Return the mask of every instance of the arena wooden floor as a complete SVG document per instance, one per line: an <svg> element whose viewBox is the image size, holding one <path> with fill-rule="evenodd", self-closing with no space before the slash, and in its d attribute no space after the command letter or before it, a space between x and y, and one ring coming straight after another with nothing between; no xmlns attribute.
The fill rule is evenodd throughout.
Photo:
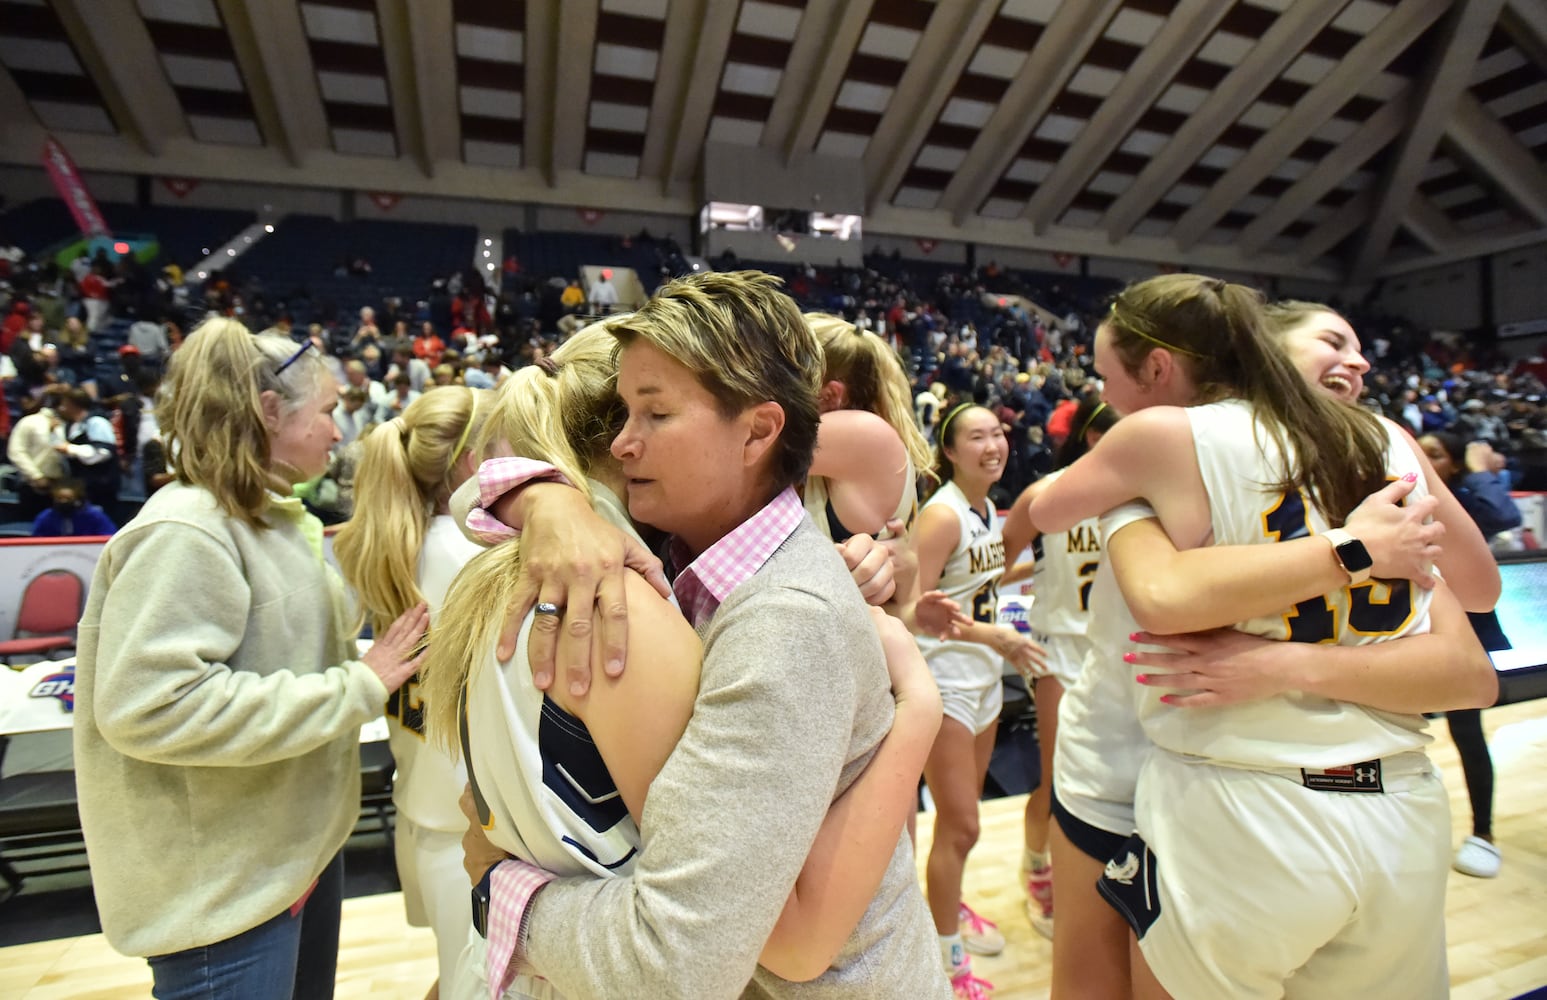
<svg viewBox="0 0 1547 1000"><path fill-rule="evenodd" d="M1485 716L1498 773L1495 829L1506 858L1501 877L1489 882L1451 873L1447 906L1453 997L1463 1000L1502 1000L1547 985L1547 822L1547 700L1490 710ZM996 984L995 1000L1031 1000L1048 996L1050 946L1026 925L1016 879L1024 798L1017 797L984 804L983 839L969 863L966 892L970 901L1005 931L1010 945L1001 957L977 960L978 973ZM433 943L428 932L406 927L398 894L388 894L345 901L337 996L419 1000L435 975ZM98 935L0 949L0 997L16 1000L99 1000L148 996L150 982L144 962L116 955ZM1467 832L1468 809L1456 754L1443 734L1433 750L1450 786L1457 840ZM928 847L929 817L920 817L921 854Z"/></svg>

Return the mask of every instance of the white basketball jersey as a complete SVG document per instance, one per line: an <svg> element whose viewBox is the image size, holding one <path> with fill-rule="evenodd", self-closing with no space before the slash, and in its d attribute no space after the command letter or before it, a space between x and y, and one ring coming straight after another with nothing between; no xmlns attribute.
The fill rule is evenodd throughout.
<svg viewBox="0 0 1547 1000"><path fill-rule="evenodd" d="M1301 693L1221 708L1178 709L1158 703L1160 691L1135 685L1146 730L1157 746L1235 766L1309 768L1337 767L1423 748L1430 740L1422 716L1393 713ZM1203 481L1209 496L1212 531L1215 545L1270 544L1328 530L1326 517L1298 491L1285 493L1274 488L1282 473L1282 458L1272 439L1254 420L1251 405L1237 399L1187 409ZM1429 632L1430 593L1405 581L1370 580L1285 609L1282 613L1239 623L1237 629L1276 640L1358 645ZM1415 501L1428 495L1420 463L1394 424L1382 420L1387 436L1387 475L1394 479L1415 472L1419 480L1409 499Z"/></svg>
<svg viewBox="0 0 1547 1000"><path fill-rule="evenodd" d="M462 741L475 802L491 843L518 858L562 876L627 874L631 869L640 844L639 832L583 722L566 712L533 685L528 660L528 639L534 614L528 614L512 659L500 664L490 651L469 677L462 715Z"/></svg>
<svg viewBox="0 0 1547 1000"><path fill-rule="evenodd" d="M424 731L424 707L419 695L419 680L412 677L388 698L385 712L389 734L389 746L398 769L392 797L398 812L421 827L448 832L462 832L467 823L458 806L458 798L466 779L462 765L453 762L444 750L426 739ZM450 515L438 515L431 520L418 561L416 581L434 620L458 571L484 548L465 538Z"/></svg>
<svg viewBox="0 0 1547 1000"><path fill-rule="evenodd" d="M991 502L986 504L986 519L973 509L955 482L948 481L927 500L923 507L945 506L955 514L959 524L959 539L944 564L937 588L958 603L975 622L992 625L997 624L997 584L1004 571L1005 556L1000 519ZM966 657L981 663L991 676L997 677L1001 672L1002 658L996 651L980 643L951 640L944 641L920 635L917 640L920 649L933 665L937 656Z"/></svg>
<svg viewBox="0 0 1547 1000"><path fill-rule="evenodd" d="M561 876L583 875L604 876L631 873L640 845L639 831L582 720L567 713L533 685L528 660L528 640L535 615L529 614L521 629L514 656L501 664L490 648L471 672L463 705L461 740L474 798L491 842L514 856ZM599 514L633 534L618 498L593 481L593 503Z"/></svg>
<svg viewBox="0 0 1547 1000"><path fill-rule="evenodd" d="M1111 565L1104 561L1095 573L1090 593L1090 614L1086 637L1090 647L1078 676L1066 690L1060 702L1054 762L1054 787L1060 804L1081 821L1124 837L1134 832L1134 797L1139 770L1151 745L1140 724L1134 700L1134 669L1121 658L1137 647L1128 637L1139 628L1126 604ZM1144 503L1128 503L1099 518L1102 550L1117 531L1133 522L1156 517L1154 511Z"/></svg>
<svg viewBox="0 0 1547 1000"><path fill-rule="evenodd" d="M1028 612L1028 622L1033 630L1043 636L1085 636L1089 625L1091 596L1095 577L1102 560L1101 519L1093 517L1082 521L1068 531L1042 534L1039 539L1043 552L1034 565L1034 600ZM1050 481L1061 475L1062 469L1045 478Z"/></svg>
<svg viewBox="0 0 1547 1000"><path fill-rule="evenodd" d="M809 476L802 490L802 502L814 525L830 539L840 543L855 533L840 521L830 499L829 479L822 476ZM906 472L902 491L895 510L890 517L910 527L919 509L917 498L916 475L911 459L907 459Z"/></svg>

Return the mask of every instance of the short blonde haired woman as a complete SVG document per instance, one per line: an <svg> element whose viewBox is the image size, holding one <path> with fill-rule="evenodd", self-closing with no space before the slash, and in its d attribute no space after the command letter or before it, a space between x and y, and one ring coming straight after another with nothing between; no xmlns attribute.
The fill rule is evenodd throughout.
<svg viewBox="0 0 1547 1000"><path fill-rule="evenodd" d="M487 876L493 904L489 961L497 976L533 969L569 995L730 995L749 987L764 996L790 996L803 989L759 962L831 807L877 756L895 709L871 615L830 544L809 522L792 487L805 478L816 442L821 351L809 328L769 275L736 273L697 275L669 283L638 313L608 326L620 345L617 379L628 417L612 442L632 517L669 533L676 595L703 641L704 659L690 718L650 786L640 819L643 835L630 875L609 879L559 877L516 862L501 862ZM825 996L949 997L951 989L932 954L929 923L899 815L878 855L886 868L863 916L821 966L801 970ZM883 818L859 819L866 833ZM632 614L643 589L628 593Z"/></svg>
<svg viewBox="0 0 1547 1000"><path fill-rule="evenodd" d="M276 335L253 336L236 320L206 320L174 358L159 413L176 481L158 491L103 550L80 629L74 738L80 812L104 934L117 950L149 958L157 997L330 997L336 964L342 876L341 849L359 815L359 728L419 665L414 652L428 620L422 606L407 610L362 657L356 654L342 584L324 562L322 527L289 492L294 485L322 473L337 432L331 417L338 390L312 347Z"/></svg>

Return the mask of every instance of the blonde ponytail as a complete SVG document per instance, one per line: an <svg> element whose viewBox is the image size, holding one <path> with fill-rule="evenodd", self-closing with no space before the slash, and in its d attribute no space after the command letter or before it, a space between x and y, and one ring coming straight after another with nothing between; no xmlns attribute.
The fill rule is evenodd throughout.
<svg viewBox="0 0 1547 1000"><path fill-rule="evenodd" d="M479 403L480 390L457 387L443 387L427 391L399 416L374 429L361 441L362 453L355 477L355 513L335 538L334 551L344 577L359 596L362 610L378 633L423 599L416 582L418 558L435 509L458 486L457 460L466 450L464 440L478 434L493 406Z"/></svg>
<svg viewBox="0 0 1547 1000"><path fill-rule="evenodd" d="M882 338L838 317L823 313L809 313L804 316L822 345L824 356L823 383L834 380L841 381L846 387L849 405L881 416L897 433L917 474L932 476L933 450L917 425L909 381L898 355Z"/></svg>
<svg viewBox="0 0 1547 1000"><path fill-rule="evenodd" d="M598 463L610 460L609 446L622 422L624 411L616 392L616 341L607 331L610 324L628 318L621 315L579 330L543 363L519 369L499 388L492 414L475 436L477 452L487 457L499 452L544 460L558 468L589 500L591 491L585 478ZM460 571L435 625L424 670L422 691L428 707L427 729L432 740L459 756L459 706L465 684L495 648L505 621L504 614L520 586L520 539L511 539L477 556Z"/></svg>
<svg viewBox="0 0 1547 1000"><path fill-rule="evenodd" d="M427 709L425 720L428 738L448 751L454 761L460 758L460 708L464 687L475 669L491 655L499 640L505 621L505 610L512 604L522 584L519 538L506 541L474 557L463 567L447 593L445 608L435 624L422 672L421 695Z"/></svg>

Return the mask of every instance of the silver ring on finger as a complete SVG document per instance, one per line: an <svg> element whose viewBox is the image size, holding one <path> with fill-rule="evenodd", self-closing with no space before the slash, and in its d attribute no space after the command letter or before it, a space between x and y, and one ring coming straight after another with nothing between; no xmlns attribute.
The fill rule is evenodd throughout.
<svg viewBox="0 0 1547 1000"><path fill-rule="evenodd" d="M534 608L534 613L538 615L557 616L561 614L562 608L557 604L549 602L538 602Z"/></svg>

